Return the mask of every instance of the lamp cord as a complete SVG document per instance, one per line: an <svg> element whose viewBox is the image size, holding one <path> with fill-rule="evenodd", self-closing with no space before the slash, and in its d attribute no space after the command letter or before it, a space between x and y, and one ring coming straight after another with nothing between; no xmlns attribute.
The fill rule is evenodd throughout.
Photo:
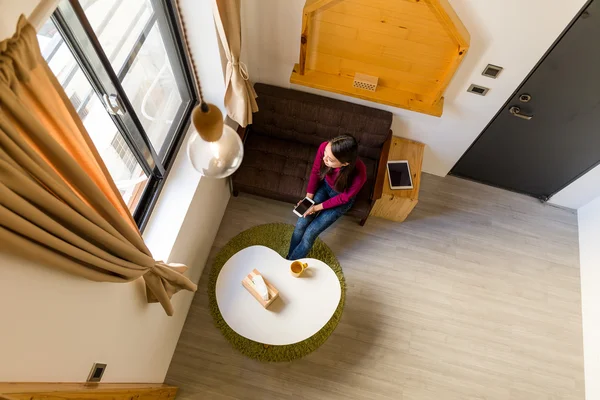
<svg viewBox="0 0 600 400"><path fill-rule="evenodd" d="M180 0L175 0L174 2L177 15L181 28L183 39L185 45L185 49L189 60L191 64L196 90L197 90L200 102L200 107L203 112L208 112L209 108L203 97L203 95L197 68L192 55L188 39L186 25L183 19L180 7Z"/></svg>

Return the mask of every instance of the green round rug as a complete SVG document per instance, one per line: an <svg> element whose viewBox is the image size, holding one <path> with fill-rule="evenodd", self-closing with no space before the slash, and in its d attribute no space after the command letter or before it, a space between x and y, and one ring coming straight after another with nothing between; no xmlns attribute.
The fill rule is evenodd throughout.
<svg viewBox="0 0 600 400"><path fill-rule="evenodd" d="M304 356L315 350L323 344L335 329L341 318L345 301L346 286L341 266L331 249L322 240L318 239L307 257L318 259L329 265L338 277L341 287L341 297L340 302L332 317L320 331L306 340L291 345L275 346L267 346L241 336L231 329L224 320L219 310L216 300L215 288L218 275L226 261L235 254L244 248L255 245L262 245L270 248L279 253L282 257L286 256L294 226L280 223L274 223L253 227L237 235L226 244L217 255L210 272L208 287L209 305L215 324L232 346L243 354L253 359L268 362L278 362L295 360Z"/></svg>

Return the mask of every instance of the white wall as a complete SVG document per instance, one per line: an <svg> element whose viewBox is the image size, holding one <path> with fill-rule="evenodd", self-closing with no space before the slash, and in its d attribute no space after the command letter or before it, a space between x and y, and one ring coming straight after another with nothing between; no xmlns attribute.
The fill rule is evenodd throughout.
<svg viewBox="0 0 600 400"><path fill-rule="evenodd" d="M94 361L109 364L102 382L163 382L193 297L192 292L180 292L173 297L175 315L168 318L159 304L146 304L142 280L127 284L115 284L91 282L44 266L39 263L14 256L0 242L0 381L68 382L85 380ZM147 243L156 258L185 263L191 268L187 274L196 283L200 278L229 198L228 184L225 180L200 180L183 151L178 156L144 235ZM210 0L181 1L185 18L192 22L189 31L195 36L191 42L193 55L201 67L200 74L207 100L221 106L224 90L222 69L214 30ZM12 32L21 4L34 9L28 1L1 1L2 23L6 15L13 15Z"/></svg>
<svg viewBox="0 0 600 400"><path fill-rule="evenodd" d="M586 0L449 0L471 35L471 48L445 94L444 116L437 118L390 107L294 85L295 89L309 91L392 111L395 115L393 126L394 134L427 143L423 169L427 172L443 176L447 173L495 114L583 5ZM289 79L294 63L298 62L301 16L304 0L243 0L243 7L244 59L248 65L252 81L290 87ZM488 63L503 66L504 70L497 80L481 77L481 72ZM486 97L482 97L465 92L471 82L492 88Z"/></svg>
<svg viewBox="0 0 600 400"><path fill-rule="evenodd" d="M0 0L0 40L10 37L14 33L19 16L23 14L28 17L41 0Z"/></svg>
<svg viewBox="0 0 600 400"><path fill-rule="evenodd" d="M592 169L559 192L548 201L553 204L573 209L578 209L587 204L594 199L600 196L600 165Z"/></svg>
<svg viewBox="0 0 600 400"><path fill-rule="evenodd" d="M578 210L580 257L580 265L583 327L586 400L600 399L600 289L600 248L599 244L600 238L600 196Z"/></svg>
<svg viewBox="0 0 600 400"><path fill-rule="evenodd" d="M192 292L180 292L173 297L175 316L167 317L160 304L146 304L143 281L139 280L128 284L116 284L92 282L10 255L0 243L0 313L2 317L2 331L0 343L0 381L49 381L60 382L85 381L93 362L103 362L108 364L103 382L163 382L193 297ZM189 197L178 193L177 188L165 188L164 195L190 201L189 211L184 212L185 223L174 234L173 249L162 258L187 264L190 268L187 274L195 283L199 280L229 198L229 190L225 180L202 180ZM186 204L161 199L146 230L154 237L161 236L169 242L171 237L166 231L173 223L168 209L187 209ZM174 166L189 174L191 167L183 151ZM156 253L155 239L146 240L151 250Z"/></svg>
<svg viewBox="0 0 600 400"><path fill-rule="evenodd" d="M102 382L163 382L193 297L192 292L180 292L172 299L176 315L168 318L159 304L146 304L143 281L139 280L128 284L96 283L63 273L33 262L10 256L0 244L0 313L2 317L2 331L0 343L0 381L67 382L85 381L93 362L103 362L109 364ZM229 193L224 181L201 181L169 260L185 263L191 268L187 274L194 282L198 282L226 206Z"/></svg>

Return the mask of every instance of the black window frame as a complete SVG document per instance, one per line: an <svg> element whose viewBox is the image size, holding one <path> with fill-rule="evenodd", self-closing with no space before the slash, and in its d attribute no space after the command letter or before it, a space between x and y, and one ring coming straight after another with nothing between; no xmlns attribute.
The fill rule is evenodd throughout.
<svg viewBox="0 0 600 400"><path fill-rule="evenodd" d="M132 216L142 233L147 224L189 128L192 110L198 103L198 96L193 81L192 66L185 49L182 28L173 2L166 0L150 0L154 11L153 15L143 29L119 71L114 70L85 14L78 0L68 0L68 7L65 2L60 4L51 17L56 27L92 86L94 92L102 98L103 94L116 93L125 111L124 115L110 115L136 159L149 178ZM121 84L154 24L159 28L169 60L179 63L180 67L174 75L178 87L184 87L189 95L188 103L179 109L169 130L165 144L157 153L154 149L140 121ZM82 99L82 103L86 103L89 99Z"/></svg>

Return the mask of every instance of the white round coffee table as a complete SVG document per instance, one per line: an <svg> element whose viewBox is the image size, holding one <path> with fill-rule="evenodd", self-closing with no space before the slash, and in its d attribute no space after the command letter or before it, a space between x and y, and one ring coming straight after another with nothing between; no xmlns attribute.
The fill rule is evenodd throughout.
<svg viewBox="0 0 600 400"><path fill-rule="evenodd" d="M216 300L223 319L237 333L251 340L268 345L285 345L297 343L310 337L319 331L332 317L340 301L341 291L339 280L331 268L321 261L308 258L300 261L308 263L308 268L300 278L292 276L289 269L291 262L283 258L272 249L262 246L251 246L240 251L230 258L221 269L216 282ZM266 309L243 287L242 281L253 269L257 269L279 292L279 297Z"/></svg>

